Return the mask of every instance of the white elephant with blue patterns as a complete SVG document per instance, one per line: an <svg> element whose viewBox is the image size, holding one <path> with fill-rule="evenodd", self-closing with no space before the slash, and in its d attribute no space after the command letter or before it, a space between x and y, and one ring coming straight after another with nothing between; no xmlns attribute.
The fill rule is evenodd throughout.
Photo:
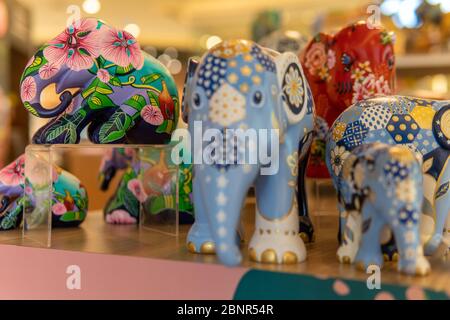
<svg viewBox="0 0 450 320"><path fill-rule="evenodd" d="M211 164L194 164L193 193L196 221L189 232L187 241L189 251L197 253L216 253L223 264L238 265L242 258L238 244L237 230L243 205L248 189L254 184L256 196L256 220L255 231L249 244L249 256L254 261L270 263L297 263L307 258L303 240L298 236L299 224L296 191L299 159L305 157L310 146L314 120L314 106L311 93L296 55L292 53L279 53L245 40L231 40L219 43L203 55L200 61L190 60L184 89L183 114L187 120L193 144L203 138L195 132L195 121L201 122L203 130L212 129L224 134L222 140L216 142L220 150L210 156ZM275 161L265 166L259 162L252 164L236 161L243 152L245 157L256 154L255 146L261 151L262 138L258 135L238 141L232 148L226 148L236 136L226 134L228 129L238 129L275 130L280 145L269 144L270 157ZM278 162L278 171L274 174L261 174L266 169ZM201 150L193 150L194 159ZM232 160L224 164L223 158ZM204 148L207 142L201 141ZM299 142L302 147L298 153Z"/></svg>
<svg viewBox="0 0 450 320"><path fill-rule="evenodd" d="M398 250L398 269L404 273L416 275L426 275L430 270L430 265L424 256L420 238L419 222L422 203L422 187L421 160L406 146L390 145L376 142L360 145L353 149L344 161L339 176L340 180L338 188L342 205L356 223L351 228L348 224L343 231L343 239L337 253L338 259L343 263L354 263L365 272L369 265L382 266L384 261L380 244L383 228L388 227L392 230Z"/></svg>
<svg viewBox="0 0 450 320"><path fill-rule="evenodd" d="M423 199L421 221L421 240L424 245L424 255L440 255L450 247L450 237L446 236L446 223L450 210L450 192L448 192L450 184L450 101L440 101L401 96L390 96L369 99L358 102L346 109L334 122L327 137L326 161L335 186L339 191L340 179L339 174L345 159L355 147L375 142L380 142L393 145L406 145L422 159L423 189ZM339 194L340 227L339 234L342 245L344 229L358 229L360 221L355 221L345 208ZM383 251L387 256L395 257L395 245L389 248L383 245ZM354 252L354 242L350 240L343 243L348 253Z"/></svg>

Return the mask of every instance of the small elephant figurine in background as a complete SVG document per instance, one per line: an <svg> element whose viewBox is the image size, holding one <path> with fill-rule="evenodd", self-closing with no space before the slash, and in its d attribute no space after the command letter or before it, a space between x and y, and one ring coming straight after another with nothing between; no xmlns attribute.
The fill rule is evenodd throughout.
<svg viewBox="0 0 450 320"><path fill-rule="evenodd" d="M388 226L393 231L398 249L398 269L404 273L416 275L426 275L430 270L430 266L423 254L420 238L419 221L422 203L422 186L421 161L413 152L405 146L379 143L368 143L354 148L344 160L340 174L339 192L341 200L349 215L348 220L357 221L353 228L346 227L343 231L342 243L337 253L340 262L347 263L356 263L358 267L365 271L369 265L382 266L384 261L381 249L380 239L383 227Z"/></svg>
<svg viewBox="0 0 450 320"><path fill-rule="evenodd" d="M315 135L311 148L311 153L307 170L307 177L318 178L330 178L325 163L325 142L328 129L339 115L348 107L358 101L380 95L389 95L395 92L395 77L394 34L382 28L372 28L364 22L358 22L342 29L334 35L319 33L311 40L301 55L301 62L305 69L305 73L313 94L317 113Z"/></svg>
<svg viewBox="0 0 450 320"><path fill-rule="evenodd" d="M37 144L70 144L79 143L80 133L89 124L88 135L92 142L101 144L114 143L156 144L170 142L171 132L177 127L179 104L177 89L173 78L167 69L158 61L141 50L137 40L127 31L116 29L97 19L85 18L74 22L55 38L42 46L29 61L21 77L20 86L21 99L26 109L35 116L46 118L54 118L35 133L32 141ZM60 96L61 103L53 108L45 108L41 103L41 92L50 85L56 85L56 91ZM71 93L68 88L78 88L77 92Z"/></svg>
<svg viewBox="0 0 450 320"><path fill-rule="evenodd" d="M346 109L336 120L330 129L326 142L326 154L327 166L336 189L340 190L341 181L340 174L345 160L356 147L376 142L380 142L392 145L405 145L417 154L422 160L423 188L417 189L417 196L423 198L421 221L421 240L424 244L424 255L432 255L448 249L449 243L444 242L444 234L445 224L450 212L450 168L449 164L450 148L450 101L439 101L400 96L390 96L369 99L358 102ZM339 195L339 207L340 212L339 235L340 241L343 230L357 228L354 221L347 221L348 213ZM383 251L390 259L394 256L395 246L383 246ZM405 185L404 193L410 193Z"/></svg>
<svg viewBox="0 0 450 320"><path fill-rule="evenodd" d="M309 149L314 122L314 105L311 93L297 55L290 52L281 54L246 40L228 40L218 44L205 53L199 62L191 59L188 66L182 108L183 116L188 119L188 126L192 141L201 141L200 148L193 150L194 166L193 191L196 219L188 234L187 243L189 251L196 253L217 253L220 262L230 266L240 264L242 257L237 241L237 232L242 207L249 188L254 184L256 197L256 214L255 231L249 244L250 258L255 261L269 263L297 263L307 258L303 240L298 236L299 224L296 191L299 159L303 160ZM247 156L258 154L254 148L259 146L260 153L262 148L273 148L274 161L279 163L278 171L273 174L264 172L261 158L251 164ZM264 145L263 138L257 138L261 133L266 135L273 131L279 139L279 153L275 153L274 144ZM212 133L217 141L212 150L206 138L207 132ZM239 137L233 129L240 129L253 137ZM195 162L195 158L206 159L207 164ZM298 153L299 142L303 146ZM200 124L203 131L198 131Z"/></svg>
<svg viewBox="0 0 450 320"><path fill-rule="evenodd" d="M0 170L0 193L3 197L1 201L0 212L0 230L4 230L13 229L19 226L23 218L23 212L25 207L28 211L33 208L33 186L26 185L25 180L25 155L22 155L13 162L4 168ZM77 226L84 221L87 213L88 203L88 198L86 190L78 178L66 171L54 165L53 172L53 185L52 204L51 208L52 212L52 227L72 227ZM28 197L23 197L25 193Z"/></svg>
<svg viewBox="0 0 450 320"><path fill-rule="evenodd" d="M102 160L99 172L100 188L105 192L108 188L110 183L119 169L124 171L118 186L113 195L107 203L104 209L105 219L107 223L116 224L138 224L140 217L140 209L142 203L144 209L149 211L153 215L159 214L167 210L172 210L177 201L174 199L171 191L166 194L159 193L159 191L164 189L164 185L171 184L171 174L164 174L168 171L164 166L164 159L165 153L161 153L159 162L145 173L150 176L144 180L150 182L157 188L152 189L142 185L141 180L138 178L141 170L141 163L139 158L137 149L131 148L116 148L107 150ZM180 164L179 171L178 204L180 224L192 224L194 220L194 210L191 197L192 191L192 164ZM148 165L144 162L142 165Z"/></svg>
<svg viewBox="0 0 450 320"><path fill-rule="evenodd" d="M274 50L281 53L288 52L292 52L298 54L305 48L308 42L307 38L298 31L290 30L277 30L260 39L258 42L261 46Z"/></svg>

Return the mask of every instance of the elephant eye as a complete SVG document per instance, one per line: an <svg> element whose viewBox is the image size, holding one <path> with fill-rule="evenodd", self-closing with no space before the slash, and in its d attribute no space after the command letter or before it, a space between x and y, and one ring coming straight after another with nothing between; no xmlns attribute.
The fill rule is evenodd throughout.
<svg viewBox="0 0 450 320"><path fill-rule="evenodd" d="M199 109L201 106L201 98L198 92L195 92L193 95L192 100L193 108L195 109Z"/></svg>
<svg viewBox="0 0 450 320"><path fill-rule="evenodd" d="M394 56L390 56L387 61L389 70L390 70L394 67L395 59L394 61Z"/></svg>
<svg viewBox="0 0 450 320"><path fill-rule="evenodd" d="M349 54L343 53L341 57L341 61L344 66L344 70L347 71L349 71L351 66L353 62L353 60Z"/></svg>
<svg viewBox="0 0 450 320"><path fill-rule="evenodd" d="M264 99L263 94L261 91L258 90L254 92L252 98L252 105L255 107L261 107Z"/></svg>

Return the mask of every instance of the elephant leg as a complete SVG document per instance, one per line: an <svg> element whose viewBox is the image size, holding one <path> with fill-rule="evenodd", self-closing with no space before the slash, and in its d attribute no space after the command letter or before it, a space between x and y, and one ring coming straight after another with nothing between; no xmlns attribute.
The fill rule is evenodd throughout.
<svg viewBox="0 0 450 320"><path fill-rule="evenodd" d="M279 172L273 175L261 175L256 182L256 207L255 230L249 245L249 253L252 260L259 262L285 264L297 263L306 260L306 251L305 246L301 238L298 234L299 228L298 208L297 199L294 188L298 178L292 174L291 168L288 167L286 159L290 152L285 145L280 150Z"/></svg>
<svg viewBox="0 0 450 320"><path fill-rule="evenodd" d="M431 237L425 244L424 249L425 255L433 255L439 251L445 253L448 249L449 243L444 242L445 223L449 215L450 209L450 192L448 191L450 182L450 166L446 164L442 173L438 180L437 189L438 190L434 196L435 198L434 208L435 210L435 225L433 233Z"/></svg>
<svg viewBox="0 0 450 320"><path fill-rule="evenodd" d="M193 253L214 254L216 252L215 245L212 235L210 231L209 224L206 207L202 198L202 182L194 176L193 183L193 203L195 203L195 220L188 233L187 238L187 247L190 252Z"/></svg>
<svg viewBox="0 0 450 320"><path fill-rule="evenodd" d="M362 214L363 223L366 227L362 234L360 246L355 259L356 266L366 272L368 265L376 265L382 268L383 262L383 258L380 245L380 235L385 223L380 214L375 209L369 201L367 201L364 206Z"/></svg>
<svg viewBox="0 0 450 320"><path fill-rule="evenodd" d="M337 254L338 260L342 263L353 263L359 248L360 238L361 240L362 221L361 212L355 210L348 213L347 218L341 222L345 223L341 232L342 237L342 241L338 249Z"/></svg>
<svg viewBox="0 0 450 320"><path fill-rule="evenodd" d="M112 113L111 113L109 117L100 123L96 124L93 128L89 130L89 138L93 143L102 144L109 144L126 143L127 139L127 133L135 124L136 119L140 118L140 110L135 109L128 105L127 106L126 101L121 106Z"/></svg>
<svg viewBox="0 0 450 320"><path fill-rule="evenodd" d="M396 226L392 226L393 231L399 254L398 263L398 270L405 273L415 275L425 275L429 273L430 269L430 264L424 256L423 253L423 249L420 243L419 224L415 223L411 228L404 224L397 224Z"/></svg>
<svg viewBox="0 0 450 320"><path fill-rule="evenodd" d="M297 202L299 206L299 234L302 239L305 243L314 242L314 230L313 225L311 219L309 215L305 180L305 176L309 157L309 151L304 158L299 160L299 165L297 185L298 186L297 195Z"/></svg>

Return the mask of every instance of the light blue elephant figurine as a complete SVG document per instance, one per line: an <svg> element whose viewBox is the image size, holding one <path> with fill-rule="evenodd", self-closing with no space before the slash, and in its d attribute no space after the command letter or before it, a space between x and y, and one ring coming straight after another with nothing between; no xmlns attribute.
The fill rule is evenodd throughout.
<svg viewBox="0 0 450 320"><path fill-rule="evenodd" d="M376 142L360 145L353 149L345 160L339 175L340 179L339 190L341 202L348 214L347 220L355 221L354 228L344 228L342 242L337 254L341 263L356 263L358 267L365 271L369 265L383 266L383 257L380 244L383 227L388 226L393 231L398 249L398 270L409 274L426 275L430 270L430 266L423 254L423 249L420 242L419 220L422 202L422 186L421 159L416 157L413 151L404 146L390 145Z"/></svg>
<svg viewBox="0 0 450 320"><path fill-rule="evenodd" d="M298 234L299 229L298 208L296 192L299 159L303 159L308 151L314 120L314 106L311 93L296 55L292 53L279 53L245 40L222 41L205 53L198 63L191 59L188 67L183 104L183 112L188 121L191 138L195 143L199 141L202 148L193 147L194 165L193 194L196 216L187 238L188 250L198 253L211 253L216 252L221 262L227 265L238 265L242 258L237 242L237 230L243 205L248 189L254 184L256 196L256 216L255 231L249 244L249 254L251 259L258 262L275 263L298 263L306 258L305 246ZM252 164L248 161L239 162L239 156L262 154L267 146L260 135L266 135L275 131L278 142L269 144L271 161L263 166L261 159ZM211 129L217 136L216 145L220 147L208 157L204 155L210 146L205 141L206 135L211 134ZM230 133L230 129L241 129L249 135L244 139ZM209 164L199 164L195 159L202 159L201 151ZM200 123L204 132L203 138L197 133ZM268 172L277 164L275 172ZM253 138L250 131L257 132ZM238 143L231 144L236 138ZM299 144L303 147L298 151Z"/></svg>
<svg viewBox="0 0 450 320"><path fill-rule="evenodd" d="M423 200L421 220L421 242L425 243L424 250L426 255L438 254L447 251L450 244L444 240L444 233L445 225L450 209L450 195L448 191L450 183L450 168L449 164L450 140L450 102L429 100L400 96L389 96L369 99L356 103L345 110L336 120L330 129L327 139L326 159L328 168L333 179L335 187L339 190L340 180L339 175L344 161L355 147L375 142L381 142L393 145L405 145L413 151L422 159L423 185ZM340 236L343 229L349 229L359 228L352 219L348 219L348 213L339 196L340 224ZM389 255L393 257L395 250L384 250ZM405 188L404 193L408 193L409 189ZM417 194L422 197L422 192Z"/></svg>

